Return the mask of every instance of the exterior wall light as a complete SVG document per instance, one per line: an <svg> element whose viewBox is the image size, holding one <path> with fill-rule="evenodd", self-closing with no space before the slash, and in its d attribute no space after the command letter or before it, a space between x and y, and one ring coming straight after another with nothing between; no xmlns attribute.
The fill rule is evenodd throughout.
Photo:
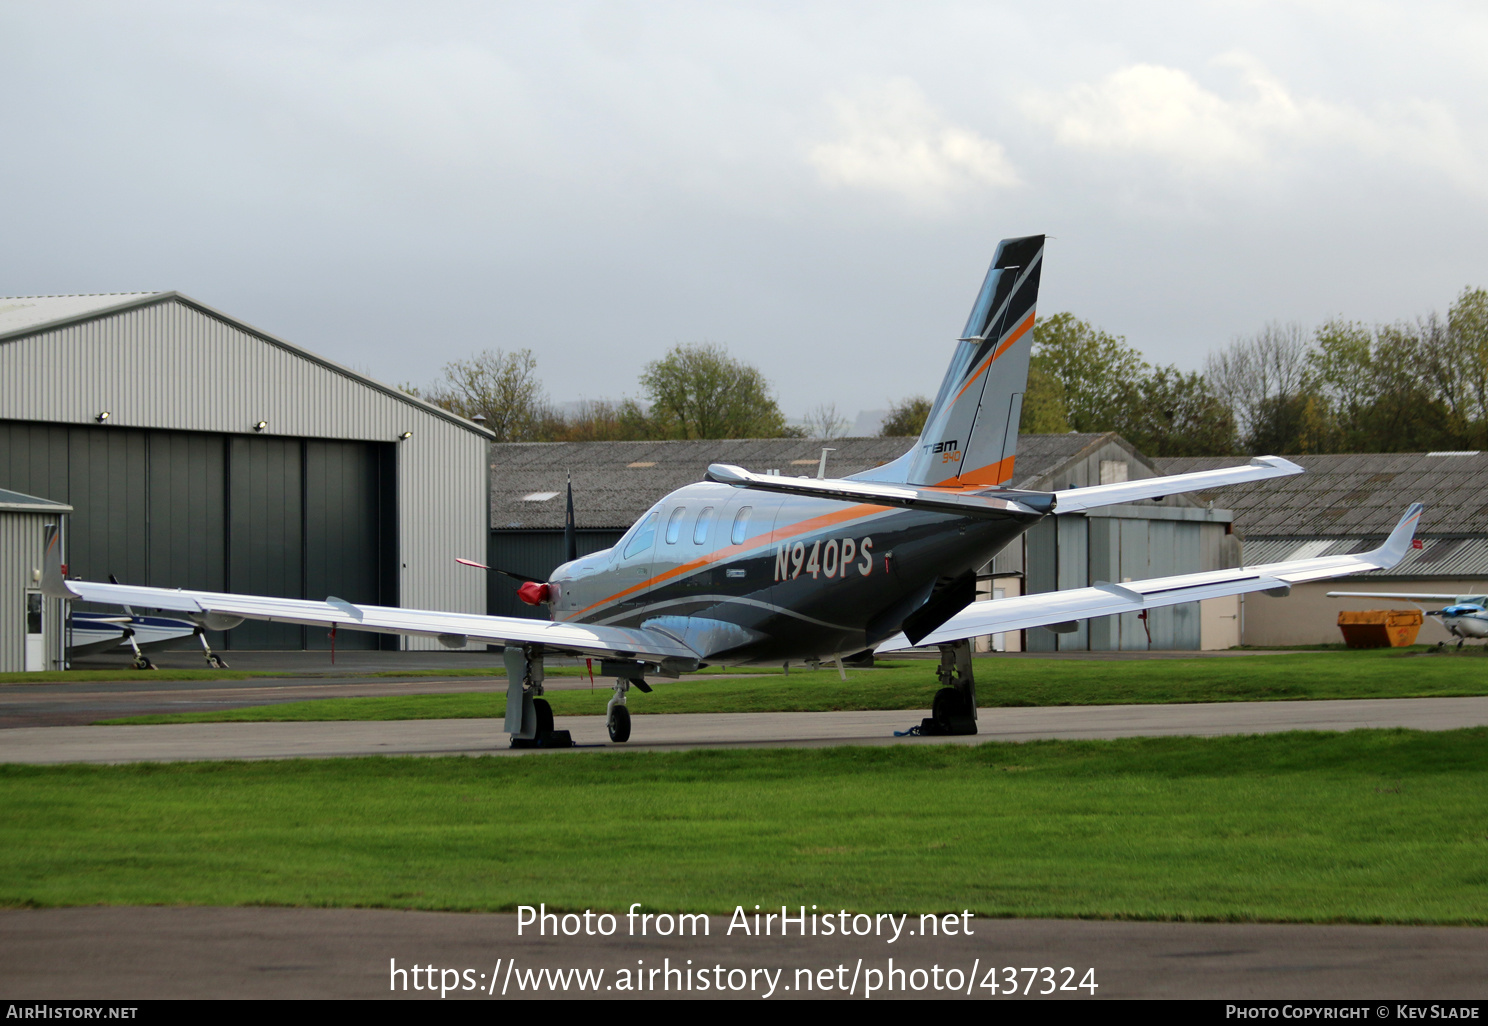
<svg viewBox="0 0 1488 1026"><path fill-rule="evenodd" d="M412 436L412 431L405 431L399 435L399 440L404 441L409 440Z"/></svg>
<svg viewBox="0 0 1488 1026"><path fill-rule="evenodd" d="M107 421L111 415L109 411L105 410L98 413L95 418L97 422L101 424Z"/></svg>
<svg viewBox="0 0 1488 1026"><path fill-rule="evenodd" d="M255 432L263 432L267 427L267 422L262 420L255 423L254 428Z"/></svg>

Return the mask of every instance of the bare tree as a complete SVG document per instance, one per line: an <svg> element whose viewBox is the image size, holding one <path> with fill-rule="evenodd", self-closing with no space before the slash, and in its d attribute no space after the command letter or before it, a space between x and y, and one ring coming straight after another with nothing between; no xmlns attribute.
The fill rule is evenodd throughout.
<svg viewBox="0 0 1488 1026"><path fill-rule="evenodd" d="M1240 434L1247 439L1253 438L1273 411L1300 396L1305 388L1311 344L1304 328L1296 322L1285 324L1271 322L1255 335L1234 340L1228 348L1208 356L1205 376L1216 396L1233 410Z"/></svg>
<svg viewBox="0 0 1488 1026"><path fill-rule="evenodd" d="M852 423L844 416L839 413L835 403L825 403L818 406L806 415L802 424L807 438L828 440L845 436Z"/></svg>

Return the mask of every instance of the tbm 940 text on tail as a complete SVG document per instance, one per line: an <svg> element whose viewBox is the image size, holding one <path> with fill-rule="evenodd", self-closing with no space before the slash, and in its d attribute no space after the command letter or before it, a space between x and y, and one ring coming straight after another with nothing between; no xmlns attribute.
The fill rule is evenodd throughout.
<svg viewBox="0 0 1488 1026"><path fill-rule="evenodd" d="M1098 507L1300 472L1303 468L1276 456L1259 457L1242 467L1049 492L1010 490L1044 251L1043 235L1003 240L977 296L922 434L912 449L887 465L843 479L791 478L713 464L703 480L660 498L612 548L565 562L545 581L524 584L527 600L547 605L551 619L541 620L357 605L333 597L316 601L160 589L64 579L53 538L45 586L54 597L177 611L213 630L251 619L441 637L451 645L482 641L504 645L509 681L505 727L517 745L562 746L568 733L554 730L551 709L542 698L545 656L597 657L615 685L608 712L609 736L618 743L629 738L628 689L648 690L646 675L674 676L712 662L737 665L827 661L866 651L938 646L940 687L925 732L975 734L977 715L969 638L1031 627L1070 629L1076 620L1254 591L1282 593L1293 584L1395 565L1408 547L1422 508L1413 504L1383 546L1371 551L976 602L975 571L1039 520Z"/></svg>

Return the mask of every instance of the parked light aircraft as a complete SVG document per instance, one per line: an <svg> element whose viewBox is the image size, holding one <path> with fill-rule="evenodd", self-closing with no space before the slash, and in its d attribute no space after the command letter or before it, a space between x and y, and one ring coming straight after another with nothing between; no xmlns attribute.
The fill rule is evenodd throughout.
<svg viewBox="0 0 1488 1026"><path fill-rule="evenodd" d="M1424 610L1426 615L1438 618L1450 634L1458 638L1456 647L1461 648L1466 640L1488 638L1488 595L1458 595L1427 593L1363 592L1340 592L1327 592L1328 597L1347 597L1404 599L1419 603L1436 602L1451 603L1438 610Z"/></svg>
<svg viewBox="0 0 1488 1026"><path fill-rule="evenodd" d="M603 674L616 680L606 716L613 741L629 738L628 690L650 691L646 675L674 676L706 664L818 663L862 652L938 646L940 689L922 729L930 733L975 733L977 714L969 638L1037 626L1067 632L1081 619L1255 591L1283 594L1296 583L1395 565L1409 546L1422 506L1412 504L1384 545L1372 551L975 602L975 570L1042 518L1300 472L1302 468L1280 457L1262 456L1241 467L1047 492L1012 490L1017 432L1028 370L1045 237L1004 239L984 280L922 433L913 448L887 465L842 479L789 478L713 464L705 480L662 497L611 549L568 560L545 581L523 585L529 599L548 605L551 619L540 620L359 605L334 597L316 601L161 589L65 580L55 537L50 540L44 587L55 597L177 610L208 629L228 629L246 618L436 637L453 648L471 641L502 644L509 680L505 727L517 746L558 746L568 742L542 696L546 656L599 657Z"/></svg>

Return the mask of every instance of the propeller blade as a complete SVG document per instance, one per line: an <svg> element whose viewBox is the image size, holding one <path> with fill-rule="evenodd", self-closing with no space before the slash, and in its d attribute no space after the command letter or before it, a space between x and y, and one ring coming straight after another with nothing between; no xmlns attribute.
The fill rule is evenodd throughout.
<svg viewBox="0 0 1488 1026"><path fill-rule="evenodd" d="M566 561L571 562L578 558L575 520L572 485L570 473L567 482L567 503L564 533Z"/></svg>
<svg viewBox="0 0 1488 1026"><path fill-rule="evenodd" d="M472 560L456 557L456 562L460 564L486 570L495 573L500 574L523 583L529 582L544 583L541 579L489 566Z"/></svg>

